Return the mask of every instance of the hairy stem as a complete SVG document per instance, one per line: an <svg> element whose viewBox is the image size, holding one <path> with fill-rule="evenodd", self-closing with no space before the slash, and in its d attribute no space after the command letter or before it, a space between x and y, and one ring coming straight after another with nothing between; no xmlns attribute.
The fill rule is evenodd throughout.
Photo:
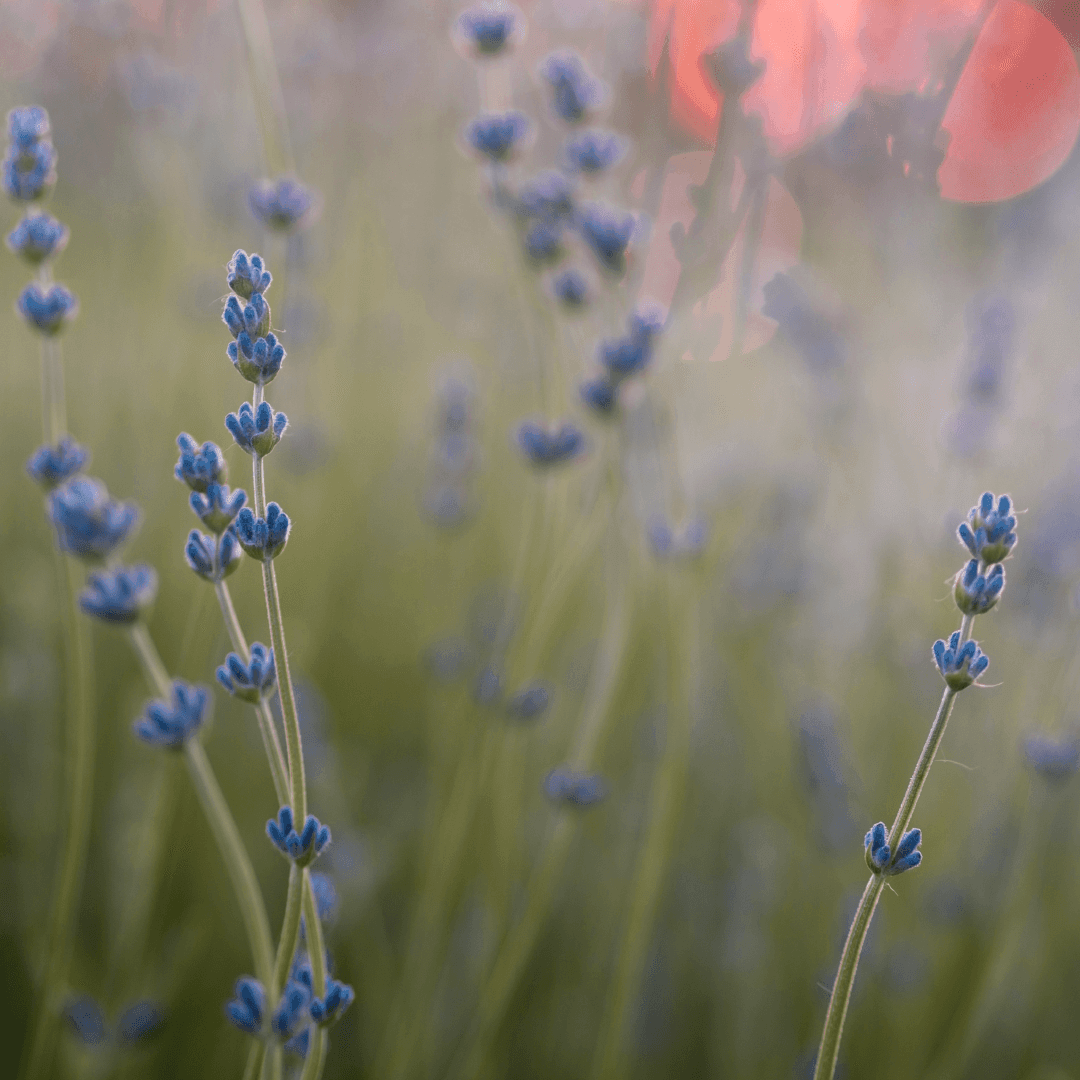
<svg viewBox="0 0 1080 1080"><path fill-rule="evenodd" d="M280 939L274 965L274 978L269 990L270 1013L276 1006L278 998L286 982L295 951L299 930L301 913L302 893L305 885L303 871L293 863L290 868L285 911Z"/></svg>
<svg viewBox="0 0 1080 1080"><path fill-rule="evenodd" d="M309 959L312 971L312 989L314 997L325 998L326 992L325 944L310 872L306 867L303 871L303 907ZM328 1044L328 1038L325 1030L317 1026L312 1029L311 1041L301 1080L319 1080L323 1071Z"/></svg>
<svg viewBox="0 0 1080 1080"><path fill-rule="evenodd" d="M307 815L306 790L301 737L294 689L290 674L276 574L273 559L261 563L265 599L277 674L277 684L286 738L287 772L289 779L289 801L295 816L301 824ZM266 510L264 465L261 456L253 455L253 480L256 517L265 517ZM261 387L257 386L255 396L261 400Z"/></svg>
<svg viewBox="0 0 1080 1080"><path fill-rule="evenodd" d="M843 1028L852 992L859 959L884 882L883 874L874 874L867 884L857 909L842 952L840 964L831 994L814 1074L814 1080L832 1080L835 1071ZM918 800L943 737L957 692L946 686L934 720L888 836L889 847L892 852L910 824ZM960 627L962 643L969 637L973 616L964 616Z"/></svg>
<svg viewBox="0 0 1080 1080"><path fill-rule="evenodd" d="M196 737L185 743L184 751L186 763L200 802L224 862L240 909L252 952L256 976L265 985L269 985L273 971L273 953L268 919L253 868L225 799L201 744ZM145 625L139 622L130 629L129 638L137 655L142 663L149 683L166 701L170 700L172 691L171 681Z"/></svg>

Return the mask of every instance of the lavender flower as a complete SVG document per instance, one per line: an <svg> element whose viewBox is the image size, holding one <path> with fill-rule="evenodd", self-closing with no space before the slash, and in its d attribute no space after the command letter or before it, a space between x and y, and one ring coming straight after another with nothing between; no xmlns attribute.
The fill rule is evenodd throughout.
<svg viewBox="0 0 1080 1080"><path fill-rule="evenodd" d="M37 212L25 215L7 237L7 245L11 251L19 255L30 264L36 266L60 253L67 244L69 237L69 229L48 213Z"/></svg>
<svg viewBox="0 0 1080 1080"><path fill-rule="evenodd" d="M54 490L49 496L48 510L60 550L88 561L103 560L129 539L139 522L140 514L136 504L120 502L111 498L105 486L100 480L83 477L76 477Z"/></svg>
<svg viewBox="0 0 1080 1080"><path fill-rule="evenodd" d="M495 163L500 163L510 160L520 149L531 128L530 122L524 113L510 111L503 113L482 113L469 123L465 132L466 142L475 152Z"/></svg>
<svg viewBox="0 0 1080 1080"><path fill-rule="evenodd" d="M238 446L250 455L265 456L271 452L282 436L288 425L287 416L283 413L274 411L270 405L264 400L255 411L249 402L245 401L239 408L237 412L228 414L224 423Z"/></svg>
<svg viewBox="0 0 1080 1080"><path fill-rule="evenodd" d="M148 704L144 713L134 724L134 731L137 737L150 744L172 749L179 749L195 734L202 725L207 714L211 695L206 687L193 685L177 679L172 682L171 701L154 700Z"/></svg>
<svg viewBox="0 0 1080 1080"><path fill-rule="evenodd" d="M38 283L32 282L23 289L16 301L16 308L20 315L35 329L46 336L54 336L78 313L78 302L76 297L62 285L55 283L42 288Z"/></svg>
<svg viewBox="0 0 1080 1080"><path fill-rule="evenodd" d="M38 448L26 464L27 472L41 487L48 491L62 484L82 471L90 461L90 453L87 448L77 443L68 436L63 436L55 446L44 445Z"/></svg>
<svg viewBox="0 0 1080 1080"><path fill-rule="evenodd" d="M604 97L604 85L590 73L579 54L571 51L559 51L549 55L542 63L540 73L551 89L555 114L567 123L576 124L588 118L602 102Z"/></svg>
<svg viewBox="0 0 1080 1080"><path fill-rule="evenodd" d="M283 176L272 179L259 180L248 192L248 205L255 217L266 226L279 231L289 231L310 221L316 210L318 201L314 191L293 177Z"/></svg>
<svg viewBox="0 0 1080 1080"><path fill-rule="evenodd" d="M278 818L267 821L266 830L268 836L281 853L301 867L309 865L331 842L331 834L328 826L322 825L314 815L308 815L300 832L295 829L292 809L286 805L279 809Z"/></svg>
<svg viewBox="0 0 1080 1080"><path fill-rule="evenodd" d="M128 567L118 567L102 572L92 573L88 576L86 588L79 595L79 606L84 613L105 622L123 625L129 625L137 621L154 600L157 588L157 575L153 568L144 564Z"/></svg>
<svg viewBox="0 0 1080 1080"><path fill-rule="evenodd" d="M235 653L228 654L223 665L218 667L216 674L218 681L228 693L251 704L257 704L271 694L276 682L276 674L273 650L255 641L250 648L250 660L246 663Z"/></svg>

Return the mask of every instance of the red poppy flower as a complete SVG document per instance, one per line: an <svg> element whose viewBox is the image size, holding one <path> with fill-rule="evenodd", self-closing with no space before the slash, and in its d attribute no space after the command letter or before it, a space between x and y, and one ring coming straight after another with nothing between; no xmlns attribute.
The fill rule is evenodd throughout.
<svg viewBox="0 0 1080 1080"><path fill-rule="evenodd" d="M770 149L781 155L793 153L834 126L862 91L934 93L947 83L949 67L978 34L952 95L942 126L951 138L938 176L943 197L964 201L1007 199L1045 180L1067 157L1080 131L1080 72L1065 33L1080 37L1080 19L1065 0L1045 0L1046 15L1017 0L998 0L983 23L984 0L757 0L750 36L750 56L766 61L765 72L742 99L747 112L759 114ZM715 141L721 95L702 69L702 57L735 34L742 9L741 0L652 0L648 61L655 76L666 47L670 64L667 85L672 120L707 146Z"/></svg>

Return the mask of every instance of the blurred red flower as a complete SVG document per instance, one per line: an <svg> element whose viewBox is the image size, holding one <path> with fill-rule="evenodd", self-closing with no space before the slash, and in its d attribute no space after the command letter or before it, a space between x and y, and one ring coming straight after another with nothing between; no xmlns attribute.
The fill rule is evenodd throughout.
<svg viewBox="0 0 1080 1080"><path fill-rule="evenodd" d="M743 109L761 118L765 137L773 153L787 156L836 126L861 92L934 94L956 82L941 125L950 138L937 178L944 198L970 202L1008 199L1047 179L1067 157L1080 131L1080 72L1069 41L1080 37L1076 0L1044 0L1045 13L1015 0L791 0L758 0L752 11L750 56L766 62L765 72L743 97ZM702 57L735 35L745 5L739 0L652 0L647 60L655 77L667 48L667 86L672 120L706 146L715 142L722 95L703 70ZM970 53L958 77L949 69L970 47Z"/></svg>

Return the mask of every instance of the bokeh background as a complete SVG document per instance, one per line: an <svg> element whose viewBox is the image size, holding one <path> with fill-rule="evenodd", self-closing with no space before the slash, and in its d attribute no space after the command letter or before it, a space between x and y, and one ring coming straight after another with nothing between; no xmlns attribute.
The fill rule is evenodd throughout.
<svg viewBox="0 0 1080 1080"><path fill-rule="evenodd" d="M865 879L862 833L893 815L941 694L929 647L959 625L949 583L965 559L954 529L983 490L1010 491L1023 513L1002 603L977 626L994 686L963 693L916 815L926 860L883 897L859 974L840 1060L847 1076L1059 1079L1080 1076L1080 991L1077 586L1080 581L1080 168L1075 11L997 4L1013 49L961 74L946 139L927 105L972 28L975 5L920 3L758 5L752 51L770 66L743 106L763 122L738 155L768 193L731 248L712 246L677 297L651 369L628 388L618 417L600 422L577 400L576 383L595 369L594 346L642 296L670 303L681 271L670 230L689 227L715 139L718 94L701 73L700 57L735 31L740 5L634 4L549 0L523 5L529 33L505 71L514 104L534 116L540 136L513 176L556 164L559 141L535 67L550 48L576 47L611 88L607 123L631 139L630 157L600 186L601 196L642 214L629 272L574 323L558 317L460 135L478 105L476 68L449 41L457 5L410 0L266 3L300 176L320 193L319 218L285 241L251 217L245 194L264 169L241 25L231 2L5 2L0 5L0 108L35 102L49 108L61 176L49 207L73 232L57 274L81 299L80 315L64 339L70 425L114 495L138 500L146 517L131 552L161 574L150 626L172 674L209 684L229 645L211 593L181 557L192 520L172 471L179 431L224 445L236 485L246 485L247 458L228 442L222 420L248 393L225 358L224 267L236 247L263 252L277 278L269 296L290 355L267 397L292 423L268 464L270 491L295 521L278 569L307 746L313 809L335 834L320 864L337 893L328 946L358 1001L332 1035L327 1077L808 1077L844 933ZM133 1001L155 1001L166 1021L138 1043L88 1042L67 1022L55 1064L58 1078L239 1076L248 1046L221 1008L251 961L226 875L180 764L130 735L149 692L121 634L94 628L98 738L91 846L69 981L71 998L92 997L110 1022ZM37 343L12 308L26 270L0 258L0 445L0 972L0 1048L14 1075L30 1020L64 819L62 612L50 531L22 464L40 440ZM218 692L206 743L279 926L288 872L262 832L275 800L250 711ZM512 440L518 422L547 412L582 426L589 453L549 480L530 469ZM551 804L542 780L574 755L584 723L599 725L591 766L607 796L588 810ZM497 1016L478 1030L493 971L542 890L551 892ZM696 558L657 557L656 521L706 523L708 540ZM258 573L245 564L231 583L248 637L267 638ZM524 720L506 703L533 680L550 693L544 715ZM464 409L466 464L444 444ZM551 880L538 880L556 836L566 851ZM1026 743L1033 734L1056 741L1058 768ZM655 902L636 923L628 914L655 878ZM494 701L476 689L491 665L502 679ZM612 1030L620 1050L614 1065L598 1051ZM735 211L741 179L715 198Z"/></svg>

